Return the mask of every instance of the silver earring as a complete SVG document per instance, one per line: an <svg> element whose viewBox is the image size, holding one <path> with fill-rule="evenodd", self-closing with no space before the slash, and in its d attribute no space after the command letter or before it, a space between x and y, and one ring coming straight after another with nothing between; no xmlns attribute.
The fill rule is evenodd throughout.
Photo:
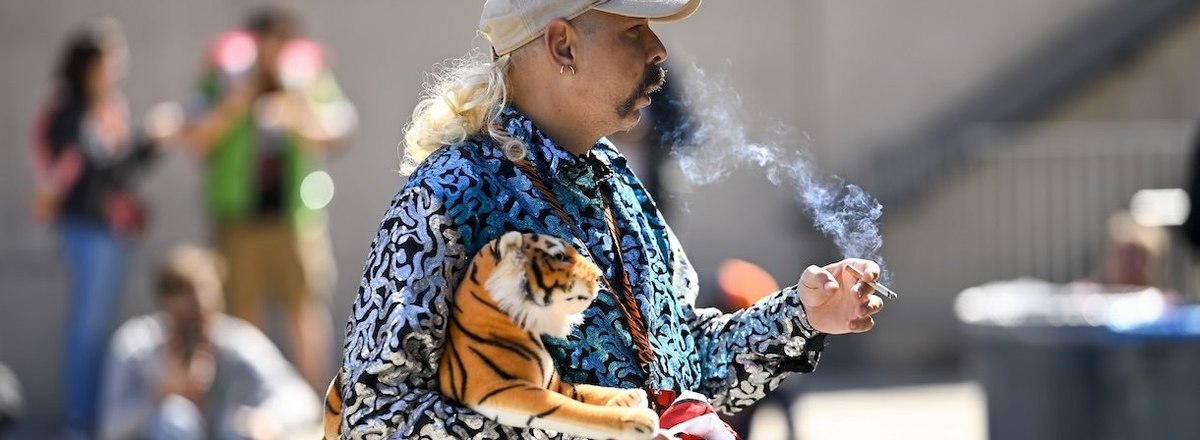
<svg viewBox="0 0 1200 440"><path fill-rule="evenodd" d="M576 71L573 66L564 65L560 65L560 75L564 73L565 73L566 69L569 69L572 76L576 75Z"/></svg>

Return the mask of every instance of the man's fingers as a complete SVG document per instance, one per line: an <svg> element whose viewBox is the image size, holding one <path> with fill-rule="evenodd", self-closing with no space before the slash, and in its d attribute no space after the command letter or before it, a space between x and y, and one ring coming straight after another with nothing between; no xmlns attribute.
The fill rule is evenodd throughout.
<svg viewBox="0 0 1200 440"><path fill-rule="evenodd" d="M864 300L859 309L859 317L863 317L873 315L881 311L884 305L883 299L876 295L866 295Z"/></svg>
<svg viewBox="0 0 1200 440"><path fill-rule="evenodd" d="M838 288L838 284L831 273L825 269L811 264L802 274L801 279L801 284L807 288L827 292L833 292Z"/></svg>
<svg viewBox="0 0 1200 440"><path fill-rule="evenodd" d="M867 297L871 294L875 292L874 288L869 284L863 281L859 281L852 287L851 292L859 299L861 303L865 303L867 301Z"/></svg>
<svg viewBox="0 0 1200 440"><path fill-rule="evenodd" d="M851 332L859 333L869 331L874 327L875 323L871 315L866 317L857 319L850 321L849 328Z"/></svg>
<svg viewBox="0 0 1200 440"><path fill-rule="evenodd" d="M862 275L861 279L868 281L878 281L881 270L878 264L873 261L864 259L851 258L835 264L842 264L846 266L851 266L852 269L857 272L855 278L858 279L857 273Z"/></svg>

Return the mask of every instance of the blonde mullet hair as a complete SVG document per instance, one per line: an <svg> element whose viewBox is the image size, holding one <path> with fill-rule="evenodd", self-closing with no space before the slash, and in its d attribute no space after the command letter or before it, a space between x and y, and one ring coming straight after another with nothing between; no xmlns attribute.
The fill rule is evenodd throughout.
<svg viewBox="0 0 1200 440"><path fill-rule="evenodd" d="M493 140L509 160L515 161L525 157L525 145L497 124L502 107L508 102L508 71L512 56L508 54L492 60L490 55L476 50L459 59L450 60L434 68L430 81L424 84L422 97L414 109L412 119L405 129L403 157L400 168L402 175L410 175L423 160L440 148L458 143L484 132Z"/></svg>

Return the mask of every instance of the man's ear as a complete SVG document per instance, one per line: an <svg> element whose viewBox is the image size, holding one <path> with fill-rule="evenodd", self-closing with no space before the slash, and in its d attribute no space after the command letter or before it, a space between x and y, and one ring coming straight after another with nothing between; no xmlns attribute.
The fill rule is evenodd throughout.
<svg viewBox="0 0 1200 440"><path fill-rule="evenodd" d="M561 18L553 20L549 23L543 37L543 41L548 53L555 64L553 68L557 69L563 66L573 66L576 64L575 55L575 46L578 33L574 26L567 20Z"/></svg>

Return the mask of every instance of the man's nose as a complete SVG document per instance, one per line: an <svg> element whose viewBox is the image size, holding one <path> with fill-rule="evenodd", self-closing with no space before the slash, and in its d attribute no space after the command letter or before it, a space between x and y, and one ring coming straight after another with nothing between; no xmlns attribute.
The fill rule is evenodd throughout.
<svg viewBox="0 0 1200 440"><path fill-rule="evenodd" d="M659 38L653 31L648 32L649 36L647 55L649 65L658 65L665 61L668 55L667 51L661 40Z"/></svg>

